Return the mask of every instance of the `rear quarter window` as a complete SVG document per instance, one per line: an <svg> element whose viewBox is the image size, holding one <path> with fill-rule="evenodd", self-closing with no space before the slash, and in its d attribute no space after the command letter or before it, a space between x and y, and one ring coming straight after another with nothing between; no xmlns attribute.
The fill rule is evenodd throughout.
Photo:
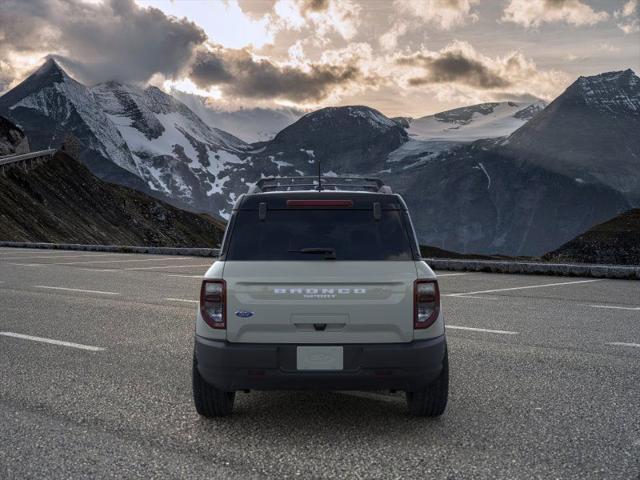
<svg viewBox="0 0 640 480"><path fill-rule="evenodd" d="M232 223L225 260L281 260L326 261L324 253L302 253L303 249L332 249L335 253L335 260L413 260L412 237L406 212L399 210L383 210L380 220L374 219L372 210L338 209L289 209L285 210L269 210L265 220L259 220L257 210L241 210L236 212Z"/></svg>

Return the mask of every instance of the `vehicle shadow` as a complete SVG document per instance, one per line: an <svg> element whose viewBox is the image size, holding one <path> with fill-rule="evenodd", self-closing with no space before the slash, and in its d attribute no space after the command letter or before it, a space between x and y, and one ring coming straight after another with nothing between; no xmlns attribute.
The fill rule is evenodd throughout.
<svg viewBox="0 0 640 480"><path fill-rule="evenodd" d="M389 433L397 432L403 435L410 434L413 428L423 432L430 427L439 429L447 415L434 419L413 417L408 414L403 391L393 394L382 392L315 392L279 391L277 392L252 392L248 394L237 394L235 407L233 415L229 417L200 421L200 429L215 431L218 435L226 429L236 432L240 429L251 432L265 438L277 438L282 436L284 432L292 438L313 438L317 441L322 441L323 436L331 438L334 445L341 439L348 443L353 441L354 432L367 433L369 442L375 436L388 437Z"/></svg>

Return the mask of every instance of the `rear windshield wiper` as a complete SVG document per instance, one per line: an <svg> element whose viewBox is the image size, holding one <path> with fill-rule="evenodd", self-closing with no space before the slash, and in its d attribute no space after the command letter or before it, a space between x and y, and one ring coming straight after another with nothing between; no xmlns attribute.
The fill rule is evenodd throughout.
<svg viewBox="0 0 640 480"><path fill-rule="evenodd" d="M308 248L303 248L299 250L289 250L288 252L293 253L314 254L325 254L325 259L332 260L336 260L336 253L334 248L326 247L312 247Z"/></svg>

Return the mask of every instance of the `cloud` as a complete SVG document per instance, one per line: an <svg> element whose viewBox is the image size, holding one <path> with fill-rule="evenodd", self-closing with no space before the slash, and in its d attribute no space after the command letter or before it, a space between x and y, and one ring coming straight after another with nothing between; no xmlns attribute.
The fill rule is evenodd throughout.
<svg viewBox="0 0 640 480"><path fill-rule="evenodd" d="M440 29L447 30L455 26L463 25L469 21L474 22L478 20L478 14L472 11L472 6L478 2L478 0L395 0L395 6L401 11L413 15L426 22L436 24Z"/></svg>
<svg viewBox="0 0 640 480"><path fill-rule="evenodd" d="M55 54L67 59L66 63L78 67L74 72L81 80L90 83L108 80L117 80L131 82L146 82L155 74L172 77L180 73L189 62L195 48L206 40L204 32L192 22L167 16L158 9L140 7L131 0L106 0L101 3L91 3L68 0L35 0L27 2L20 0L5 0L0 18L3 34L0 38L0 52L3 56L17 52L23 54Z"/></svg>
<svg viewBox="0 0 640 480"><path fill-rule="evenodd" d="M310 29L317 38L326 40L327 36L332 33L336 33L344 39L350 40L357 34L360 18L361 7L352 0L277 0L274 6L275 19L279 23L278 30L290 29L295 30Z"/></svg>
<svg viewBox="0 0 640 480"><path fill-rule="evenodd" d="M480 61L467 57L462 52L451 51L439 54L417 54L397 60L400 65L413 65L422 67L425 71L425 75L409 78L408 83L412 86L417 86L436 83L454 82L485 89L509 86L509 81L493 71Z"/></svg>
<svg viewBox="0 0 640 480"><path fill-rule="evenodd" d="M404 22L398 21L393 24L391 28L381 36L380 35L379 42L380 46L385 50L392 50L396 48L398 44L398 38L406 34L408 30L408 25Z"/></svg>
<svg viewBox="0 0 640 480"><path fill-rule="evenodd" d="M540 71L534 63L519 52L512 52L502 57L489 57L478 52L470 44L460 41L455 41L438 51L423 50L409 55L396 55L395 62L400 67L399 78L408 88L429 88L439 99L455 101L487 101L498 98L529 96L548 99L554 97L562 87L566 85L568 79L563 73L554 71Z"/></svg>
<svg viewBox="0 0 640 480"><path fill-rule="evenodd" d="M605 20L609 18L609 14L604 11L595 12L593 8L586 4L581 0L511 0L503 12L502 21L519 24L527 28L538 27L544 23L563 22L577 26L592 25Z"/></svg>
<svg viewBox="0 0 640 480"><path fill-rule="evenodd" d="M208 49L199 51L190 71L190 77L199 88L219 87L225 95L261 99L280 99L303 103L316 102L327 98L337 90L347 87L360 79L361 73L356 66L347 64L308 63L303 65L279 64L265 58L254 57L247 49L234 50L215 46Z"/></svg>
<svg viewBox="0 0 640 480"><path fill-rule="evenodd" d="M616 25L626 34L630 34L640 32L640 21L638 17L638 0L630 0L624 4L623 9L614 11L614 17L620 20Z"/></svg>

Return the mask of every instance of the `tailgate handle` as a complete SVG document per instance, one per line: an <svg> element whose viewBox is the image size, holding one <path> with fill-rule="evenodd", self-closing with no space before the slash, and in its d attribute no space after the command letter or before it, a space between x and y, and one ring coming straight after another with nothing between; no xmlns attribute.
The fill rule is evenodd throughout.
<svg viewBox="0 0 640 480"><path fill-rule="evenodd" d="M315 330L318 331L323 331L326 329L327 325L326 323L314 323L313 325Z"/></svg>

